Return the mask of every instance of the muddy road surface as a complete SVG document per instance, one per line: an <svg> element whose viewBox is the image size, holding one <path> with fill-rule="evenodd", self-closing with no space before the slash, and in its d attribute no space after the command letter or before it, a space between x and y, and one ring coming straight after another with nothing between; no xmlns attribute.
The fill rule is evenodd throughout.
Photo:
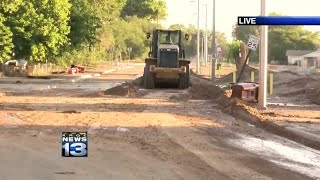
<svg viewBox="0 0 320 180"><path fill-rule="evenodd" d="M134 79L142 72L143 66L137 66L131 69L121 70L99 76L81 80L72 84L65 83L53 89L33 89L21 92L15 90L16 84L7 84L6 89L0 100L0 180L39 179L138 179L220 179L286 179L290 180L313 179L320 179L320 152L289 140L272 134L225 113L219 105L201 96L194 90L160 89L150 90L138 89L140 96L128 97L120 93L118 96L104 94L107 88L95 86L100 83L119 83ZM79 131L88 131L88 158L61 158L61 131ZM91 89L81 88L81 84L86 84ZM199 79L192 84L202 83ZM34 87L34 82L29 84Z"/></svg>

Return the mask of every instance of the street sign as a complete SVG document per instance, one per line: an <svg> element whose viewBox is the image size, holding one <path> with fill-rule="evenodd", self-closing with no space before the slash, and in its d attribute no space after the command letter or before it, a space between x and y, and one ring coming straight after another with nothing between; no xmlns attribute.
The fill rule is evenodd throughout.
<svg viewBox="0 0 320 180"><path fill-rule="evenodd" d="M257 37L252 35L251 34L248 42L247 45L248 48L255 51L258 47L260 39Z"/></svg>
<svg viewBox="0 0 320 180"><path fill-rule="evenodd" d="M131 59L131 55L132 49L130 46L128 49L127 47L127 50L129 54L129 60L128 61ZM128 63L129 63L130 62L128 62Z"/></svg>

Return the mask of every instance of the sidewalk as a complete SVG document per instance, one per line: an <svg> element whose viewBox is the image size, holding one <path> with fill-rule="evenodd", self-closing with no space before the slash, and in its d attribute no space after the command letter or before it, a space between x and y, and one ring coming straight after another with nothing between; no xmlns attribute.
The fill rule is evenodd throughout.
<svg viewBox="0 0 320 180"><path fill-rule="evenodd" d="M111 63L108 63L97 68L88 70L84 73L74 74L75 75L65 74L54 74L40 78L42 77L37 78L17 77L6 77L0 78L0 83L10 84L14 84L24 81L22 82L35 83L41 83L49 81L52 82L59 82L67 80L67 81L70 80L71 82L75 82L80 80L85 79L96 77L116 71L123 70L135 67L135 64L119 63L118 62L118 66L114 65L111 65Z"/></svg>

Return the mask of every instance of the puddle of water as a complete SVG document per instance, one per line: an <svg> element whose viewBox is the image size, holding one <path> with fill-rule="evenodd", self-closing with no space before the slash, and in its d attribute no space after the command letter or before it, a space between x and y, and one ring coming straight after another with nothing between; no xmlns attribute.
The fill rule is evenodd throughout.
<svg viewBox="0 0 320 180"><path fill-rule="evenodd" d="M265 140L253 137L249 137L244 135L238 135L240 139L234 139L230 141L231 145L239 146L268 160L278 165L291 170L304 174L313 178L320 179L320 151L315 150L294 142L290 141L285 144L270 140Z"/></svg>

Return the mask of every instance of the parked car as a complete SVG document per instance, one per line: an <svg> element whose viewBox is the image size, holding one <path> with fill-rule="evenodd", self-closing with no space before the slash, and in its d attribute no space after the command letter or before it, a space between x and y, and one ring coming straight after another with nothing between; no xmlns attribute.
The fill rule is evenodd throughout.
<svg viewBox="0 0 320 180"><path fill-rule="evenodd" d="M10 60L5 63L4 64L4 65L11 66L18 66L23 68L21 69L25 69L27 65L28 62L22 59L18 60Z"/></svg>

